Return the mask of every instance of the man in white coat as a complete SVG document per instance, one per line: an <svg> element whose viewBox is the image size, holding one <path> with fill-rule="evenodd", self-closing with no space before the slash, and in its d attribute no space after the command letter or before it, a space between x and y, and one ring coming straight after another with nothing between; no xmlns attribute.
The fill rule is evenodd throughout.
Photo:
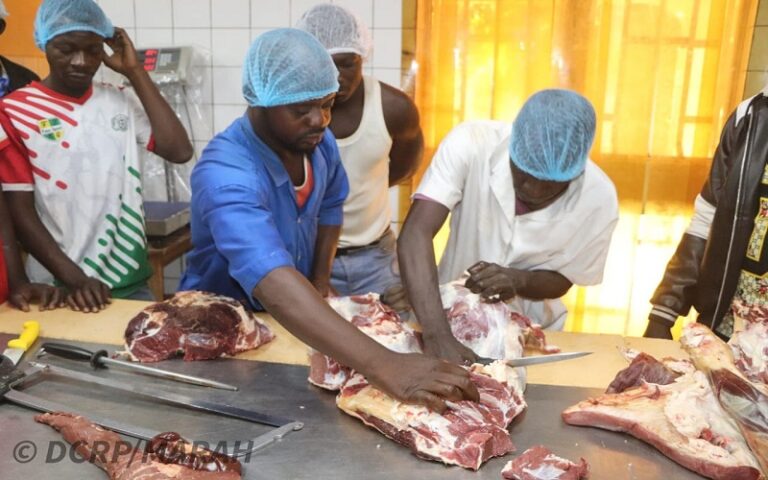
<svg viewBox="0 0 768 480"><path fill-rule="evenodd" d="M441 144L416 193L398 243L400 267L413 310L422 326L426 353L457 362L475 361L475 355L451 336L439 293L439 284L458 279L467 272L466 286L488 301L506 301L515 310L548 329L563 329L567 311L561 300L573 284L594 285L601 282L610 240L618 218L618 201L613 183L588 157L595 131L595 112L589 101L577 93L566 90L542 90L528 99L512 125L496 121L478 121L461 124L449 133ZM451 213L449 240L438 269L435 264L432 240Z"/></svg>

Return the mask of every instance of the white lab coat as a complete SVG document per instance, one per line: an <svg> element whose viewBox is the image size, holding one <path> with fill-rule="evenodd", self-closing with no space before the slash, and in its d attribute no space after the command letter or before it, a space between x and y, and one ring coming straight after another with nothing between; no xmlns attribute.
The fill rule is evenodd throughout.
<svg viewBox="0 0 768 480"><path fill-rule="evenodd" d="M556 271L576 285L595 285L601 282L611 237L618 219L618 202L614 185L604 172L592 162L588 160L584 174L572 181L564 194L551 205L541 210L517 216L515 212L515 194L508 150L511 124L495 121L473 121L456 126L443 140L415 195L427 197L444 205L451 211L450 236L439 266L440 283L458 279L467 268L481 260L519 269ZM509 303L513 308L544 328L562 329L568 312L560 299L537 301L514 298Z"/></svg>

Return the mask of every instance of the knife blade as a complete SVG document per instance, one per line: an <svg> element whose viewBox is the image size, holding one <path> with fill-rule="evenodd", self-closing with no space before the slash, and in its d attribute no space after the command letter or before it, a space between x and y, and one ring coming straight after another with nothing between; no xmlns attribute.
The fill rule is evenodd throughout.
<svg viewBox="0 0 768 480"><path fill-rule="evenodd" d="M23 324L23 330L19 337L8 341L7 346L3 354L11 360L16 366L25 352L36 340L39 334L40 327L38 321L28 321Z"/></svg>
<svg viewBox="0 0 768 480"><path fill-rule="evenodd" d="M572 352L542 355L524 357L504 360L507 365L511 367L517 367L534 365L555 362L577 358L592 354L594 352L581 351L583 352ZM480 358L478 362L486 365L495 361L494 359Z"/></svg>

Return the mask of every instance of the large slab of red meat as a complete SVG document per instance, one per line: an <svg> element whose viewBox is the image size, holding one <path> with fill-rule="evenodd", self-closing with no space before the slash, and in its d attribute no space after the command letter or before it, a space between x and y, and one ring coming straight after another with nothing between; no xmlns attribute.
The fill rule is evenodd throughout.
<svg viewBox="0 0 768 480"><path fill-rule="evenodd" d="M737 368L730 348L708 328L701 324L696 323L685 326L680 340L683 347L689 353L696 368L707 375L716 399L721 407L738 426L747 443L755 455L765 476L768 477L768 386L760 382L752 382Z"/></svg>
<svg viewBox="0 0 768 480"><path fill-rule="evenodd" d="M197 291L186 291L177 293L170 299L152 304L144 309L129 322L124 335L127 352L133 360L144 362L155 362L171 358L183 354L184 360L201 360L214 359L224 355L231 356L244 351L257 348L273 339L275 335L240 303L228 297Z"/></svg>
<svg viewBox="0 0 768 480"><path fill-rule="evenodd" d="M489 458L505 455L515 449L507 431L507 426L526 406L522 393L523 386L516 369L509 368L502 362L496 362L489 366L473 365L470 370L470 377L480 393L480 402L463 401L450 404L450 408L443 414L436 413L423 406L405 404L394 399L369 384L362 375L355 373L343 386L337 398L337 405L344 411L393 440L406 446L418 457L476 470Z"/></svg>
<svg viewBox="0 0 768 480"><path fill-rule="evenodd" d="M720 406L704 373L695 370L679 376L668 384L643 383L620 393L609 393L583 401L565 410L562 415L565 422L572 425L589 426L628 433L652 445L664 454L681 465L705 477L720 480L756 480L762 478L757 461L741 434L737 425Z"/></svg>
<svg viewBox="0 0 768 480"><path fill-rule="evenodd" d="M36 421L50 426L62 434L63 438L75 447L80 456L104 470L112 480L239 480L241 476L241 466L238 461L222 454L199 448L194 449L177 434L171 432L158 435L152 439L144 450L139 449L121 439L116 433L101 428L83 417L65 413L46 413L35 417Z"/></svg>
<svg viewBox="0 0 768 480"><path fill-rule="evenodd" d="M538 445L528 449L515 459L507 463L502 471L502 480L580 480L589 478L589 466L582 457L578 464L557 456L544 446Z"/></svg>
<svg viewBox="0 0 768 480"><path fill-rule="evenodd" d="M735 365L750 381L768 384L768 307L746 306L741 303L734 303L734 315L736 319L737 328L728 343L733 353Z"/></svg>

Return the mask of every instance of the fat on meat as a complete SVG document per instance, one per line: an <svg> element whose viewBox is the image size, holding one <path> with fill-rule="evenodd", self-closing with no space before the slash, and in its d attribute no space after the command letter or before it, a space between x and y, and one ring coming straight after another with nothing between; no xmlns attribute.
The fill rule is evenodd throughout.
<svg viewBox="0 0 768 480"><path fill-rule="evenodd" d="M585 459L581 458L578 463L559 457L541 444L530 448L513 460L508 462L502 470L502 480L580 480L589 478L589 467Z"/></svg>
<svg viewBox="0 0 768 480"><path fill-rule="evenodd" d="M562 414L564 421L570 425L587 426L628 433L637 438L648 443L679 464L705 477L718 480L757 480L762 478L758 463L741 434L737 425L720 406L704 373L695 370L677 377L672 383L664 385L643 382L639 385L619 393L609 393L583 401L566 409Z"/></svg>
<svg viewBox="0 0 768 480"><path fill-rule="evenodd" d="M67 442L73 445L80 456L105 471L111 480L239 480L241 476L241 465L238 461L222 454L199 448L194 448L177 434L172 432L163 433L153 438L143 451L124 441L115 433L97 426L84 417L62 412L40 414L35 417L36 421L50 426L60 433Z"/></svg>
<svg viewBox="0 0 768 480"><path fill-rule="evenodd" d="M356 373L345 383L337 397L337 404L340 409L397 442L410 448L417 457L476 470L489 458L505 455L515 449L507 431L508 424L526 408L521 387L523 383L519 377L517 369L512 369L502 362L495 362L488 366L476 364L470 367L470 378L480 392L480 402L463 401L451 403L444 414L434 412L423 406L407 404L397 401L368 383L362 375Z"/></svg>
<svg viewBox="0 0 768 480"><path fill-rule="evenodd" d="M763 383L750 381L736 366L731 349L707 327L698 323L686 325L680 340L683 347L689 354L695 366L707 376L719 405L738 426L747 443L757 458L764 476L768 477L768 386Z"/></svg>
<svg viewBox="0 0 768 480"><path fill-rule="evenodd" d="M132 360L143 362L155 362L165 360L183 354L184 360L203 360L219 358L223 355L232 356L244 351L254 349L274 339L274 335L267 326L258 319L239 302L231 298L201 291L183 291L166 300L149 305L134 317L128 324L124 335L126 352Z"/></svg>
<svg viewBox="0 0 768 480"><path fill-rule="evenodd" d="M734 302L733 308L736 330L728 343L732 351L736 367L751 381L768 384L768 307L747 306L740 302Z"/></svg>

